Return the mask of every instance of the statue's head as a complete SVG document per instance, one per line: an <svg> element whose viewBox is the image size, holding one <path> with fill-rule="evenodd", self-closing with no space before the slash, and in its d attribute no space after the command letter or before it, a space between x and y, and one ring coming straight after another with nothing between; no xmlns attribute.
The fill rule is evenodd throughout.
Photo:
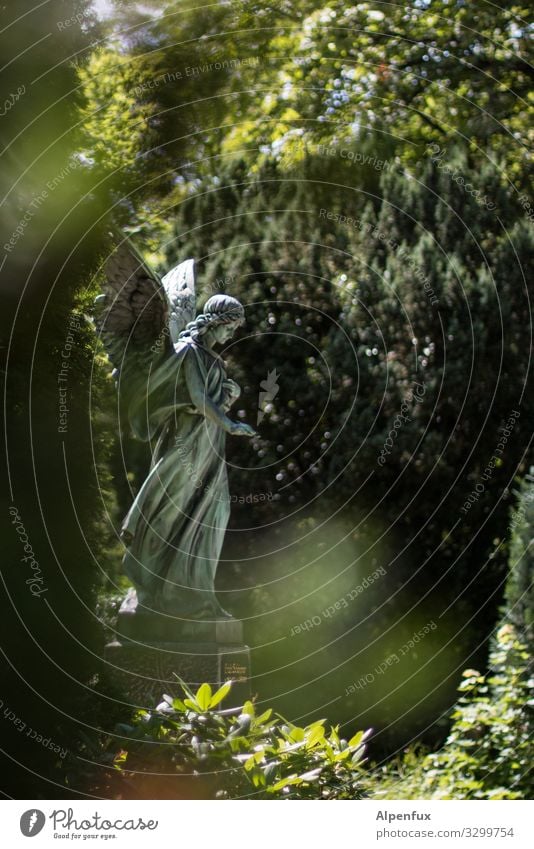
<svg viewBox="0 0 534 849"><path fill-rule="evenodd" d="M209 298L204 307L203 314L210 319L211 325L224 323L235 322L238 326L244 323L244 309L241 303L237 299L225 294L218 294Z"/></svg>
<svg viewBox="0 0 534 849"><path fill-rule="evenodd" d="M223 342L230 338L238 327L244 323L244 308L238 300L226 294L217 294L209 298L204 306L203 312L187 325L187 329L180 334L180 338L191 338L195 340L199 339L209 331L213 331L214 341Z"/></svg>

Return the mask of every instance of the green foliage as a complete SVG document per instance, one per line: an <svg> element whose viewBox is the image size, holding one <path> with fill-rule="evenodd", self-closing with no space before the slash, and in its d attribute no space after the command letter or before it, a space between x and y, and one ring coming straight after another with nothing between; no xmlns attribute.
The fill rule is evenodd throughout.
<svg viewBox="0 0 534 849"><path fill-rule="evenodd" d="M531 799L534 791L534 777L532 772L534 720L534 680L529 669L531 658L511 625L503 625L497 633L489 659L490 671L486 676L475 670L465 670L459 690L462 695L452 715L453 722L450 734L442 750L434 754L418 756L416 752L409 752L397 767L389 766L374 775L367 791L376 797L394 799Z"/></svg>
<svg viewBox="0 0 534 849"><path fill-rule="evenodd" d="M483 799L531 799L534 792L533 756L534 752L534 673L532 647L532 559L531 552L534 517L532 506L534 483L530 474L520 484L518 505L511 515L512 542L510 547L509 568L505 595L507 604L502 613L503 624L499 627L491 645L487 675L472 669L465 670L459 689L461 696L452 714L452 727L445 745L438 753L425 754L411 749L395 764L389 764L373 774L367 788L370 794L380 798Z"/></svg>
<svg viewBox="0 0 534 849"><path fill-rule="evenodd" d="M431 758L429 781L434 793L441 794L445 783L445 791L451 798L531 798L534 787L532 768L534 720L533 680L528 677L528 654L511 626L505 625L499 629L490 657L490 673L484 677L472 670L464 671L464 680L460 688L462 696L452 716L453 724L444 752ZM443 772L455 778L452 788L440 779Z"/></svg>
<svg viewBox="0 0 534 849"><path fill-rule="evenodd" d="M165 10L165 15L151 15L122 5L118 13L136 84L129 89L132 111L142 108L151 126L140 167L152 172L156 186L146 185L142 194L163 188L162 172L190 181L213 170L213 156L236 157L246 154L253 172L273 152L286 162L297 163L316 143L348 145L382 159L397 155L404 165L415 161L424 145L462 140L483 159L501 158L515 183L525 189L532 112L528 5L513 2L504 8L446 0L414 5L304 0L296 11L290 3L251 0L205 8L200 3L150 2L143 9ZM117 57L124 48L117 45L110 52Z"/></svg>
<svg viewBox="0 0 534 849"><path fill-rule="evenodd" d="M424 4L389 4L332 2L324 7L312 2L305 4L304 35L294 41L298 63L287 62L282 70L293 83L277 114L291 106L301 119L310 118L310 134L322 137L353 135L355 121L362 140L393 132L396 148L406 161L416 154L417 146L436 139L442 142L461 136L474 146L489 146L506 153L512 163L521 158L513 135L524 132L532 106L527 100L530 86L528 10L522 3L513 3L497 10L488 4L467 4L459 0L435 0ZM298 73L306 84L297 85Z"/></svg>
<svg viewBox="0 0 534 849"><path fill-rule="evenodd" d="M108 753L102 760L122 772L130 785L141 783L146 790L151 782L143 779L149 774L176 774L176 780L168 779L168 783L179 793L180 779L189 778L188 794L221 798L306 799L361 799L361 770L366 740L370 733L359 732L348 740L342 738L337 727L326 728L324 719L301 728L278 717L269 709L258 714L252 701L245 702L240 712L216 709L232 688L229 682L214 693L208 684L203 684L194 695L184 684L184 700L166 696L155 711L138 711L130 724L121 724L116 730L123 740L121 751L116 752L116 743L108 743Z"/></svg>
<svg viewBox="0 0 534 849"><path fill-rule="evenodd" d="M505 599L506 603L505 614L505 621L509 621L517 630L519 637L526 645L529 651L534 655L534 485L533 468L528 476L521 482L516 509L512 511L510 518L510 527L512 534L510 549L510 570L506 585Z"/></svg>

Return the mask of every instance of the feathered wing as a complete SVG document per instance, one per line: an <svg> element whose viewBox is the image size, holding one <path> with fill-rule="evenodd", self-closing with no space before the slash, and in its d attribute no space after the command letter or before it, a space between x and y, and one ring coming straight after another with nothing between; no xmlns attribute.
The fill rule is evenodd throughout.
<svg viewBox="0 0 534 849"><path fill-rule="evenodd" d="M177 343L180 332L185 328L187 324L195 318L196 306L194 259L187 259L172 269L163 277L162 281L169 304L169 316L168 325L172 344Z"/></svg>
<svg viewBox="0 0 534 849"><path fill-rule="evenodd" d="M135 415L134 411L158 382L159 366L174 354L173 344L178 340L179 334L195 316L194 260L190 259L177 265L161 279L145 262L130 242L124 239L113 251L105 265L104 293L96 299L94 319L97 331L113 366L121 398L121 406L125 402L130 422Z"/></svg>
<svg viewBox="0 0 534 849"><path fill-rule="evenodd" d="M168 327L169 306L164 288L158 275L148 267L132 245L128 241L124 241L113 250L105 265L105 281L103 285L104 293L96 299L94 319L98 334L115 369L114 374L120 377L121 394L136 392L149 372L158 362L172 353Z"/></svg>

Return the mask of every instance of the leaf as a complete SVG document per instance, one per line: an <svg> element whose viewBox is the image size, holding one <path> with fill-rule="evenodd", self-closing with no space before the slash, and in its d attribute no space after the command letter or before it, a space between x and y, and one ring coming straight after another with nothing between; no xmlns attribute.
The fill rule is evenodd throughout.
<svg viewBox="0 0 534 849"><path fill-rule="evenodd" d="M280 780L269 789L272 791L276 791L284 788L288 786L302 783L302 779L298 775L294 774L290 776Z"/></svg>
<svg viewBox="0 0 534 849"><path fill-rule="evenodd" d="M249 732L252 719L249 714L240 714L237 718L236 722L232 725L230 730L227 736L227 740L241 738L247 743L245 735Z"/></svg>
<svg viewBox="0 0 534 849"><path fill-rule="evenodd" d="M273 710L271 709L266 710L266 711L256 718L256 723L258 724L262 724L267 721L271 717ZM245 712L244 710L243 708L243 712Z"/></svg>
<svg viewBox="0 0 534 849"><path fill-rule="evenodd" d="M185 702L177 698L176 698L174 699L173 699L171 704L172 704L173 709L177 711L184 712L186 711L186 707Z"/></svg>
<svg viewBox="0 0 534 849"><path fill-rule="evenodd" d="M256 787L265 786L266 784L266 780L264 775L261 770L253 773L252 776L253 785Z"/></svg>
<svg viewBox="0 0 534 849"><path fill-rule="evenodd" d="M225 697L230 691L233 681L228 681L217 690L210 700L208 707L212 708L218 705Z"/></svg>
<svg viewBox="0 0 534 849"><path fill-rule="evenodd" d="M185 699L184 700L184 705L191 710L192 710L198 713L202 712L202 710L199 706L196 701L192 701L191 699L187 698Z"/></svg>
<svg viewBox="0 0 534 849"><path fill-rule="evenodd" d="M322 771L322 768L317 768L307 772L300 775L300 778L302 781L311 782L318 780Z"/></svg>
<svg viewBox="0 0 534 849"><path fill-rule="evenodd" d="M365 745L364 747L363 745L356 749L356 750L353 754L351 760L351 764L355 765L362 759L365 752Z"/></svg>
<svg viewBox="0 0 534 849"><path fill-rule="evenodd" d="M251 716L255 716L255 711L253 703L250 701L246 701L243 706L242 711L243 714L247 714Z"/></svg>
<svg viewBox="0 0 534 849"><path fill-rule="evenodd" d="M200 686L195 696L196 701L202 712L203 712L209 709L210 703L212 698L212 694L211 685L205 683Z"/></svg>
<svg viewBox="0 0 534 849"><path fill-rule="evenodd" d="M306 744L304 740L293 743L290 743L289 740L286 740L278 738L278 753L285 754L296 751L303 748Z"/></svg>
<svg viewBox="0 0 534 849"><path fill-rule="evenodd" d="M305 730L295 725L291 730L288 736L292 740L296 742L300 742L304 740L305 736Z"/></svg>
<svg viewBox="0 0 534 849"><path fill-rule="evenodd" d="M307 749L313 748L316 744L323 741L325 734L325 730L324 726L320 725L312 728L311 732L307 735L306 744Z"/></svg>
<svg viewBox="0 0 534 849"><path fill-rule="evenodd" d="M340 740L338 731L339 727L340 726L335 726L337 727L332 727L331 730L330 736L331 740L339 746L339 744Z"/></svg>
<svg viewBox="0 0 534 849"><path fill-rule="evenodd" d="M192 692L184 680L176 673L174 673L174 674L183 690L187 697L192 700L194 699L194 696Z"/></svg>
<svg viewBox="0 0 534 849"><path fill-rule="evenodd" d="M350 739L348 743L349 747L355 747L359 745L362 740L364 735L364 731L359 731Z"/></svg>

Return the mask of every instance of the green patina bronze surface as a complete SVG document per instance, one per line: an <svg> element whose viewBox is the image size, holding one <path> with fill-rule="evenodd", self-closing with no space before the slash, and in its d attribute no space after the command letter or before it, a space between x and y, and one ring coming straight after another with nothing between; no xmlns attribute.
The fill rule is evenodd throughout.
<svg viewBox="0 0 534 849"><path fill-rule="evenodd" d="M138 601L146 608L180 616L199 618L228 616L216 599L214 586L215 574L230 514L228 481L225 458L226 434L251 436L255 432L247 424L233 422L226 413L240 394L239 386L227 378L224 361L213 350L214 343L227 341L236 329L236 322L212 326L197 340L190 336L177 343L174 356L166 360L151 377L147 396L131 409L131 422L138 437L154 440L152 467L124 522L122 535L127 547L124 563L124 570L137 589Z"/></svg>
<svg viewBox="0 0 534 849"><path fill-rule="evenodd" d="M125 545L124 570L134 586L123 603L121 613L141 624L148 639L151 632L161 634L169 627L189 633L188 621L232 619L216 599L214 581L229 516L229 493L225 454L226 434L250 437L256 433L248 424L233 421L227 414L241 390L227 375L225 362L214 350L217 345L224 345L244 321L244 306L227 294L210 296L201 313L195 316L194 260L186 260L160 279L146 264L128 241L124 239L107 259L104 292L97 300L95 324L115 369L121 410L125 412L128 426L139 439L149 443L152 457L151 468L122 525L122 538Z"/></svg>

